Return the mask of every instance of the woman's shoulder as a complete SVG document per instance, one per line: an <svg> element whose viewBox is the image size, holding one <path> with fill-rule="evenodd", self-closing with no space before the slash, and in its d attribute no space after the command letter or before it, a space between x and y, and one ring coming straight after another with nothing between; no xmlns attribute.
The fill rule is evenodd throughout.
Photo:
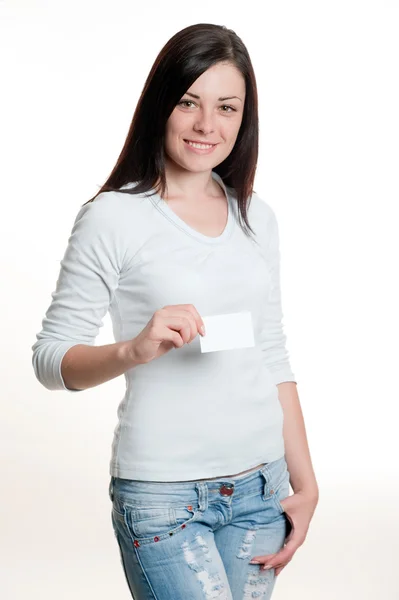
<svg viewBox="0 0 399 600"><path fill-rule="evenodd" d="M127 190L135 185L127 184L118 190L106 191L101 192L92 200L82 205L76 216L75 223L82 220L90 221L94 226L101 225L106 228L111 228L115 226L132 226L139 221L142 226L145 220L145 214L148 209L148 198L143 194L136 194L123 192L119 190Z"/></svg>
<svg viewBox="0 0 399 600"><path fill-rule="evenodd" d="M254 224L267 228L276 221L276 215L275 211L269 202L265 200L257 192L253 191L249 204L248 213L248 217L253 220Z"/></svg>

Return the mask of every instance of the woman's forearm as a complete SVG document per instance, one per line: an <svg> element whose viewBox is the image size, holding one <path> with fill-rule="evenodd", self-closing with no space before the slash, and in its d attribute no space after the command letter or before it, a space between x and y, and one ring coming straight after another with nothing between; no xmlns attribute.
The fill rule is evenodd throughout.
<svg viewBox="0 0 399 600"><path fill-rule="evenodd" d="M125 341L99 346L91 346L82 344L78 344L70 348L64 355L61 365L61 374L67 389L82 390L96 386L108 381L119 376L138 364L135 360L132 349L132 341Z"/></svg>
<svg viewBox="0 0 399 600"><path fill-rule="evenodd" d="M312 464L307 439L304 420L297 390L297 386L295 382L284 382L277 385L278 391L279 399L283 409L284 417L283 433L285 448L285 455L290 476L290 483L294 493L301 492L318 499L319 492L318 486Z"/></svg>

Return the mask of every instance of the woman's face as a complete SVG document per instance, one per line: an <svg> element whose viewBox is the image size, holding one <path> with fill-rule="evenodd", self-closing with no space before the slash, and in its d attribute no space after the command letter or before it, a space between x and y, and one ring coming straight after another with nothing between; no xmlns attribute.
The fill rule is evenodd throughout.
<svg viewBox="0 0 399 600"><path fill-rule="evenodd" d="M211 170L225 159L233 149L242 121L245 97L245 81L239 70L230 63L218 63L207 70L193 83L175 107L166 124L165 149L169 159L184 169L197 172ZM211 147L193 147L188 141L204 144L211 144Z"/></svg>

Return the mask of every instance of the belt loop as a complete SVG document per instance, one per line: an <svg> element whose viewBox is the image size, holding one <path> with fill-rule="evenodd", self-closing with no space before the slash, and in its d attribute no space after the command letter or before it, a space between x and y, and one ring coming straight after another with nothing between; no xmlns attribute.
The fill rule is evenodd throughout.
<svg viewBox="0 0 399 600"><path fill-rule="evenodd" d="M268 475L270 479L270 473L268 468L268 464L270 463L266 463L260 470L261 474L265 476L266 480Z"/></svg>
<svg viewBox="0 0 399 600"><path fill-rule="evenodd" d="M205 483L196 483L195 486L197 492L199 505L199 510L204 512L207 508L208 500L208 489Z"/></svg>

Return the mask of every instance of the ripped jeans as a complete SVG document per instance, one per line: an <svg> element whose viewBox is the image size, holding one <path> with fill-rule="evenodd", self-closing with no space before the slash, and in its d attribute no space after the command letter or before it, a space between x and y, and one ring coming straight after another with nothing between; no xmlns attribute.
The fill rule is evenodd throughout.
<svg viewBox="0 0 399 600"><path fill-rule="evenodd" d="M260 570L261 565L249 564L252 557L275 553L281 549L291 529L291 524L279 501L289 496L289 473L284 455L283 457L237 479L231 477L195 482L150 482L110 477L109 494L112 504L112 525L119 548L120 558L129 589L134 600L242 600L247 599L270 600L275 583L274 569Z"/></svg>

